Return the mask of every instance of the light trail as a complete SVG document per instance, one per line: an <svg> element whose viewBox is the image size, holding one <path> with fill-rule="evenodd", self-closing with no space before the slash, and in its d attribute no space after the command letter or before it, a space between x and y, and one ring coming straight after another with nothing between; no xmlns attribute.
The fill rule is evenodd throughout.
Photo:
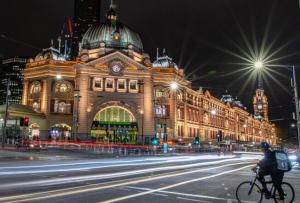
<svg viewBox="0 0 300 203"><path fill-rule="evenodd" d="M135 170L133 171L119 172L107 174L93 175L89 175L74 177L59 178L55 179L45 180L32 181L24 183L20 182L11 184L4 184L0 185L0 188L5 188L5 189L9 188L29 186L45 186L72 183L76 182L100 180L115 178L144 174L146 173L159 172L171 170L175 170L186 169L195 167L212 165L224 163L229 162L247 160L253 160L253 158L248 157L250 158L240 158L228 159L216 161L205 162L199 163L190 164L174 166L167 166L145 169Z"/></svg>
<svg viewBox="0 0 300 203"><path fill-rule="evenodd" d="M113 199L105 201L102 201L102 203L109 203L118 202L124 200L130 199L142 196L156 192L158 192L172 188L195 182L208 179L217 177L223 175L239 171L250 167L255 165L248 165L237 169L227 171L212 175L195 179L182 182L174 184L156 189L135 194Z"/></svg>
<svg viewBox="0 0 300 203"><path fill-rule="evenodd" d="M146 177L141 177L141 179L131 181L127 181L123 183L119 183L102 186L96 187L91 188L91 185L85 186L79 187L81 188L76 187L59 190L57 190L46 192L41 192L28 194L24 195L20 195L5 197L0 198L0 202L10 203L27 202L47 199L65 196L78 194L81 193L93 192L101 190L107 189L124 186L135 184L152 181L156 180L160 180L164 178L168 178L181 176L185 175L199 172L203 172L213 170L227 167L240 165L251 164L250 162L240 162L236 163L226 164L225 165L207 168L188 171L184 172L180 172L171 174L163 175L157 175L159 176L144 178ZM248 165L244 167L243 168L252 166L253 165Z"/></svg>
<svg viewBox="0 0 300 203"><path fill-rule="evenodd" d="M43 165L33 166L27 166L5 167L0 167L0 176L9 175L31 174L34 173L69 172L94 169L100 169L113 167L136 166L140 166L141 164L146 165L156 165L165 163L184 162L200 160L217 159L229 159L235 156L228 156L222 157L209 155L207 156L185 156L181 157L163 158L152 158L154 159L149 158L138 160L119 161L99 162L72 163L68 164ZM68 166L71 168L63 168L59 169L58 167L66 167ZM109 164L107 165L97 165L98 164ZM33 170L23 170L25 169L35 169ZM47 169L51 167L55 167L52 169ZM35 170L39 168L41 170ZM86 166L91 165L93 166Z"/></svg>

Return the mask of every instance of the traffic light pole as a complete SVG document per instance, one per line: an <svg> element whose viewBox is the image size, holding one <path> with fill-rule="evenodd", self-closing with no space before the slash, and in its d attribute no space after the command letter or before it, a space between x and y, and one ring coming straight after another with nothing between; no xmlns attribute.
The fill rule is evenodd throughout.
<svg viewBox="0 0 300 203"><path fill-rule="evenodd" d="M8 110L9 104L10 88L10 79L7 79L7 84L6 99L6 105L5 109L4 122L2 136L2 148L6 147L5 146L6 138L6 130L7 124Z"/></svg>
<svg viewBox="0 0 300 203"><path fill-rule="evenodd" d="M299 104L300 104L299 102L297 86L296 79L296 75L295 68L293 65L293 82L294 94L295 104L296 114L297 126L298 142L298 150L300 153L300 125Z"/></svg>

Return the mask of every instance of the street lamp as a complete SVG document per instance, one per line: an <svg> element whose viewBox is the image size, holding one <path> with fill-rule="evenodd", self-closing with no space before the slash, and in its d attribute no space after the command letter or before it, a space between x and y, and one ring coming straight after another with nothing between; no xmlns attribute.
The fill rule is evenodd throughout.
<svg viewBox="0 0 300 203"><path fill-rule="evenodd" d="M211 113L214 117L217 113L217 112L214 108L212 111L211 109Z"/></svg>
<svg viewBox="0 0 300 203"><path fill-rule="evenodd" d="M258 60L254 62L254 68L259 69L263 68L264 66L263 62L260 60Z"/></svg>
<svg viewBox="0 0 300 203"><path fill-rule="evenodd" d="M140 112L142 119L141 127L142 133L142 145L144 145L144 132L142 131L144 131L143 127L144 119L144 111L142 110L140 110Z"/></svg>
<svg viewBox="0 0 300 203"><path fill-rule="evenodd" d="M61 80L62 79L62 75L61 74L57 74L56 77L57 80Z"/></svg>
<svg viewBox="0 0 300 203"><path fill-rule="evenodd" d="M173 92L174 91L178 90L179 86L177 82L173 82L170 84L170 88Z"/></svg>

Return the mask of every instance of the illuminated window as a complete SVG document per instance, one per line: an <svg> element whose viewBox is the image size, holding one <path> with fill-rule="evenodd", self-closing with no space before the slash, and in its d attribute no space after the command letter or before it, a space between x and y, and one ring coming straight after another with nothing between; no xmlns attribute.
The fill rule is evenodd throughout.
<svg viewBox="0 0 300 203"><path fill-rule="evenodd" d="M72 91L72 87L71 83L70 83L66 81L61 81L63 82L57 82L55 86L55 92L64 93L70 93Z"/></svg>
<svg viewBox="0 0 300 203"><path fill-rule="evenodd" d="M123 91L121 90L126 91L126 80L124 79L119 79L118 82L118 90L120 90Z"/></svg>
<svg viewBox="0 0 300 203"><path fill-rule="evenodd" d="M167 112L166 106L164 105L156 105L155 108L155 112L156 116L160 117L165 116L166 116Z"/></svg>
<svg viewBox="0 0 300 203"><path fill-rule="evenodd" d="M110 91L113 90L114 90L114 79L110 78L108 78L108 80L107 78L105 82L106 84L106 89Z"/></svg>
<svg viewBox="0 0 300 203"><path fill-rule="evenodd" d="M94 89L101 90L102 90L102 86L103 82L102 78L95 78L94 81Z"/></svg>
<svg viewBox="0 0 300 203"><path fill-rule="evenodd" d="M156 90L155 91L155 96L158 98L163 97L163 91L158 89Z"/></svg>
<svg viewBox="0 0 300 203"><path fill-rule="evenodd" d="M34 82L31 88L31 94L37 94L41 92L41 86L40 82Z"/></svg>
<svg viewBox="0 0 300 203"><path fill-rule="evenodd" d="M137 80L131 80L129 84L129 90L132 92L137 92L138 90L138 84Z"/></svg>
<svg viewBox="0 0 300 203"><path fill-rule="evenodd" d="M32 105L33 109L36 111L38 111L40 108L40 104L38 102L34 102Z"/></svg>
<svg viewBox="0 0 300 203"><path fill-rule="evenodd" d="M135 122L136 120L132 113L128 110L122 107L116 106L112 106L104 109L97 113L94 119L96 121L102 121L109 122L107 121L114 122Z"/></svg>

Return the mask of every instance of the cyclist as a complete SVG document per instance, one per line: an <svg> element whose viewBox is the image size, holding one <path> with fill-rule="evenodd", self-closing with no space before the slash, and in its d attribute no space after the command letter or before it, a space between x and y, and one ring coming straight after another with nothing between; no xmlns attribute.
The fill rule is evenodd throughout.
<svg viewBox="0 0 300 203"><path fill-rule="evenodd" d="M272 181L275 187L278 191L280 198L280 199L279 203L283 203L284 201L284 194L283 190L281 186L283 179L284 175L283 171L277 169L277 164L276 159L275 152L271 151L270 149L270 145L266 142L262 142L261 145L262 152L264 153L264 158L256 165L258 165L260 169L258 173L259 177L258 179L261 183L263 188L262 192L265 194L267 200L268 199L272 196L271 195L269 191L265 182L264 176L271 175Z"/></svg>

